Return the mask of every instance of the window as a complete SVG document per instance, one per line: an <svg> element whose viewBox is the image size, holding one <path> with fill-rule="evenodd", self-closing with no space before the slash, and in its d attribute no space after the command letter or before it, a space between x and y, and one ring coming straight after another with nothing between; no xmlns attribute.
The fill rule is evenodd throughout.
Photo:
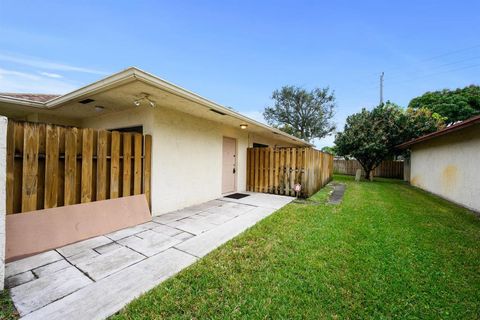
<svg viewBox="0 0 480 320"><path fill-rule="evenodd" d="M254 141L253 146L255 148L268 148L269 146L264 144L256 143Z"/></svg>
<svg viewBox="0 0 480 320"><path fill-rule="evenodd" d="M109 130L110 131L128 132L133 132L143 134L143 126L135 126L133 127L117 128Z"/></svg>

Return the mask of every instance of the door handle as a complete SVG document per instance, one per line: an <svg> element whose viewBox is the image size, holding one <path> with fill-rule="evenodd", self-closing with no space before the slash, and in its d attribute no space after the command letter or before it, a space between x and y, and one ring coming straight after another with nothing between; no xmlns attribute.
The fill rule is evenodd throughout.
<svg viewBox="0 0 480 320"><path fill-rule="evenodd" d="M233 168L233 174L237 173L236 172L235 168Z"/></svg>

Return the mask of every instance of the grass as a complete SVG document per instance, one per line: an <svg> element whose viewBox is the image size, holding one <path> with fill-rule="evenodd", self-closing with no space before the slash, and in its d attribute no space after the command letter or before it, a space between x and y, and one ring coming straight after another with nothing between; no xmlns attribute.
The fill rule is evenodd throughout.
<svg viewBox="0 0 480 320"><path fill-rule="evenodd" d="M480 220L467 210L397 181L379 179L374 182L354 182L351 177L338 176L334 179L347 185L344 201L339 205L325 205L329 189L325 188L312 197L313 203L294 203L285 207L183 271L134 301L112 319L203 319L316 318L385 319L389 318L412 319L480 319Z"/></svg>
<svg viewBox="0 0 480 320"><path fill-rule="evenodd" d="M18 319L18 314L15 309L12 301L11 300L7 290L2 290L4 291L0 291L0 319L5 320L13 320Z"/></svg>

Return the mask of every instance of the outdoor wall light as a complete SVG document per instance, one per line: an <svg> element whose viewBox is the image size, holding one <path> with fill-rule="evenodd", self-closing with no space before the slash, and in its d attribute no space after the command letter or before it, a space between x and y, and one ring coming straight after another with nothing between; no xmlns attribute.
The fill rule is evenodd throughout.
<svg viewBox="0 0 480 320"><path fill-rule="evenodd" d="M149 106L153 108L156 107L156 102L155 102L151 99L149 94L145 93L141 93L140 97L133 101L134 105L137 107L138 107L144 102L148 103Z"/></svg>
<svg viewBox="0 0 480 320"><path fill-rule="evenodd" d="M243 130L247 129L248 125L246 124L240 124L240 128Z"/></svg>

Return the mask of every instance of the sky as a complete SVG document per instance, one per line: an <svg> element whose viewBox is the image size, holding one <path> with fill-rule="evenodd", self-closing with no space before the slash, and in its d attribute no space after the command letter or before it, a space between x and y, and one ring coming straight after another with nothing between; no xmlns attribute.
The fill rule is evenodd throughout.
<svg viewBox="0 0 480 320"><path fill-rule="evenodd" d="M0 92L65 93L131 66L135 66L257 120L263 121L262 112L266 106L272 105L271 93L285 85L296 85L308 89L328 87L335 92L337 106L334 119L339 131L343 129L346 117L364 107L371 108L379 103L379 75L384 72L384 98L405 107L411 99L425 92L480 83L480 1L246 1L106 1L42 1L0 0ZM334 135L315 141L318 147L333 145Z"/></svg>

